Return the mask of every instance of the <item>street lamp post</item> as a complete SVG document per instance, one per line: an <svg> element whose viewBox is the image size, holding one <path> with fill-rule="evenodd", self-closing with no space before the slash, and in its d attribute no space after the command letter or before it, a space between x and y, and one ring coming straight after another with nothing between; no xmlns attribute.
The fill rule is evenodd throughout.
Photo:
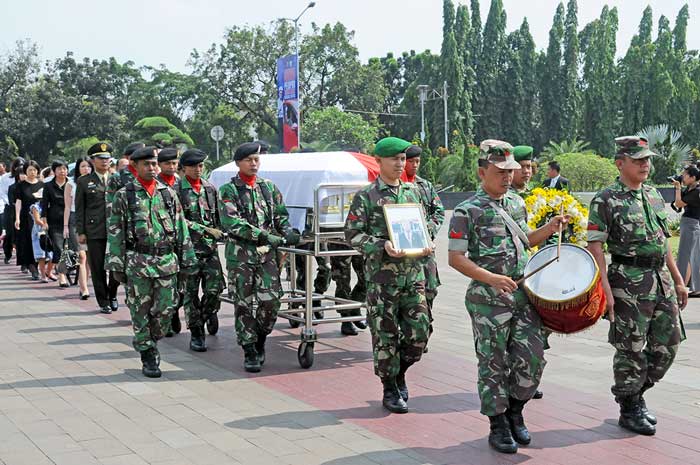
<svg viewBox="0 0 700 465"><path fill-rule="evenodd" d="M302 126L301 119L301 95L300 74L299 69L300 65L299 44L299 36L298 22L308 9L315 7L316 3L315 1L311 1L299 15L295 18L281 18L281 20L290 21L294 22L295 36L295 44L296 66L297 92L298 108L297 135L299 143L299 148L301 148L301 133L302 135L301 126Z"/></svg>
<svg viewBox="0 0 700 465"><path fill-rule="evenodd" d="M449 136L449 127L447 102L448 96L447 90L448 86L446 81L444 81L442 93L441 93L435 89L430 89L428 85L418 85L417 88L419 92L419 101L421 105L421 140L424 141L425 134L424 127L424 106L426 101L441 99L443 100L444 114L444 147L448 150Z"/></svg>
<svg viewBox="0 0 700 465"><path fill-rule="evenodd" d="M419 100L421 107L421 130L420 134L421 142L425 143L425 127L424 108L427 97L429 86L427 85L418 85L417 89L419 93Z"/></svg>

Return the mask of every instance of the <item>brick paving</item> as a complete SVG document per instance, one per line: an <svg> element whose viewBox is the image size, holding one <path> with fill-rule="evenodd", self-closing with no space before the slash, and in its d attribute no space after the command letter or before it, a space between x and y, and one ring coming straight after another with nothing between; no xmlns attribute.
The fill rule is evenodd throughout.
<svg viewBox="0 0 700 465"><path fill-rule="evenodd" d="M307 371L298 367L296 352L300 333L281 318L269 340L267 362L262 373L253 376L242 370L242 354L233 337L231 305L222 305L220 334L206 339L210 350L200 355L188 350L188 333L161 342L163 378L152 381L141 376L139 356L132 349L128 310L123 307L111 316L96 314L94 301L79 301L76 289L61 290L54 284L33 283L14 266L0 266L0 464L247 464L555 464L559 465L618 464L700 464L700 365L698 337L700 333L700 299L693 299L683 315L688 337L666 379L646 395L650 406L659 417L658 434L651 439L626 433L617 426L617 407L610 396L612 348L605 342L606 323L570 337L553 337L542 385L545 398L528 403L525 414L534 442L510 457L494 453L487 446L488 422L479 412L471 328L462 303L466 281L446 265L446 241L440 240L438 247L442 285L436 304L436 330L423 361L408 372L411 413L391 416L380 407L380 384L372 372L369 332L356 337L341 337L338 325L320 325L314 366Z"/></svg>

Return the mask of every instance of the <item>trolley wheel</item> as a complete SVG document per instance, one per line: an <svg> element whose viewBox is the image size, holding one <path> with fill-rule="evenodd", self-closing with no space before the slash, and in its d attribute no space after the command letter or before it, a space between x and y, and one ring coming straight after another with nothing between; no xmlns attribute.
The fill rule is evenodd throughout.
<svg viewBox="0 0 700 465"><path fill-rule="evenodd" d="M298 351L298 359L299 363L302 368L306 369L310 368L313 364L314 360L314 342L303 343L300 344Z"/></svg>
<svg viewBox="0 0 700 465"><path fill-rule="evenodd" d="M288 321L291 328L297 328L299 327L301 323L299 321L295 321L290 319ZM299 317L301 315L298 313L291 313L291 315Z"/></svg>
<svg viewBox="0 0 700 465"><path fill-rule="evenodd" d="M210 316L206 323L207 329L210 335L216 335L218 332L219 328L219 324L218 315L215 313Z"/></svg>

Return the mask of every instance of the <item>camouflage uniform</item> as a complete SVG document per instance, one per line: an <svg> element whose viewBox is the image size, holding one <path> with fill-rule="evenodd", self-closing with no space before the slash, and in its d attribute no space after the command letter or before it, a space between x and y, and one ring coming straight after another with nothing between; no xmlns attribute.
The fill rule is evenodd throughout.
<svg viewBox="0 0 700 465"><path fill-rule="evenodd" d="M108 179L106 190L106 201L109 209L114 200L117 192L124 187L130 182L136 182L136 178L129 169L126 167L118 172L111 175Z"/></svg>
<svg viewBox="0 0 700 465"><path fill-rule="evenodd" d="M466 306L471 318L478 364L478 387L481 404L481 413L490 417L504 413L509 408L509 397L522 401L530 400L537 389L545 364L541 321L522 288L510 293L499 293L494 287L472 279L466 293ZM524 201L512 191L508 191L501 201L492 200L480 186L475 195L456 207L449 227L449 250L465 252L468 258L482 268L496 274L509 276L514 280L521 278L528 260L528 253L520 240L512 236L498 212L490 205L491 201L498 203L518 224L525 232L529 231Z"/></svg>
<svg viewBox="0 0 700 465"><path fill-rule="evenodd" d="M284 236L291 232L287 209L280 192L272 182L258 177L253 188L249 186L237 175L231 181L220 188L220 216L222 227L229 235L225 251L228 275L228 293L235 303L235 322L238 344L244 346L258 342L258 334L266 336L272 331L280 305L282 290L280 279L280 272L276 250L270 247L257 248L260 235L266 233ZM257 305L254 313L253 305L256 300Z"/></svg>
<svg viewBox="0 0 700 465"><path fill-rule="evenodd" d="M216 189L211 183L202 179L199 193L194 190L187 178L183 178L176 184L184 215L194 247L197 263L184 284L184 304L187 327L203 327L210 316L217 313L220 307L219 297L224 288L223 273L218 253L217 240L208 233L204 228L220 228L218 205L218 197ZM203 292L202 299L198 298L200 286Z"/></svg>
<svg viewBox="0 0 700 465"><path fill-rule="evenodd" d="M352 300L358 302L365 302L367 294L367 288L366 277L364 269L364 258L360 255L349 255L347 256L337 256L331 257L331 277L336 286L335 297ZM360 309L353 310L337 311L342 316L358 316L362 313ZM346 246L331 243L327 245L329 250L346 250ZM357 277L356 285L351 287L351 268L354 270Z"/></svg>
<svg viewBox="0 0 700 465"><path fill-rule="evenodd" d="M139 353L155 347L157 340L163 337L170 325L171 312L176 298L177 273L195 265L195 255L180 204L174 191L161 184L157 184L156 192L152 198L139 182L130 182L114 196L108 227L109 233L106 266L109 271L124 273L128 278L126 287L134 334L133 345Z"/></svg>
<svg viewBox="0 0 700 465"><path fill-rule="evenodd" d="M421 197L421 202L425 211L427 228L431 241L435 241L436 236L444 221L445 215L445 209L433 185L426 179L416 176L415 181ZM437 289L440 285L437 263L435 255L433 254L422 259L424 263L424 271L426 279L426 298L431 324L433 320L432 311L433 302L437 294Z"/></svg>
<svg viewBox="0 0 700 465"><path fill-rule="evenodd" d="M345 224L345 235L347 242L364 256L367 281L367 293L368 323L371 328L375 374L384 380L396 377L401 369L401 364L410 365L419 361L429 338L429 320L425 294L425 278L422 260L410 257L394 258L385 253L384 246L389 237L382 206L386 204L421 203L420 194L414 184L401 182L396 188L388 185L378 177L374 182L360 190L354 197Z"/></svg>
<svg viewBox="0 0 700 465"><path fill-rule="evenodd" d="M610 326L609 341L616 349L613 365L615 383L611 390L617 399L636 394L643 388L660 380L672 364L682 339L675 290L669 273L664 265L669 233L663 199L655 188L645 185L639 190L631 190L618 180L616 183L598 193L591 202L588 224L588 241L606 243L613 262L608 268L608 279L615 301L614 308L615 320ZM659 266L634 266L618 263L617 256L653 258Z"/></svg>

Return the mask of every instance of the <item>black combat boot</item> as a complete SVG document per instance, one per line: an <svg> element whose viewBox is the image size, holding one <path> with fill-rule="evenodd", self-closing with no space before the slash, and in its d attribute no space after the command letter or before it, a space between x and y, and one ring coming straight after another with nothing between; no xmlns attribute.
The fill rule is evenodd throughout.
<svg viewBox="0 0 700 465"><path fill-rule="evenodd" d="M498 452L512 454L517 452L518 447L512 435L508 420L505 414L500 414L493 416L489 416L490 424L490 432L488 440L490 446Z"/></svg>
<svg viewBox="0 0 700 465"><path fill-rule="evenodd" d="M244 356L244 367L245 371L255 373L260 372L261 366L258 355L255 345L251 343L243 346Z"/></svg>
<svg viewBox="0 0 700 465"><path fill-rule="evenodd" d="M179 310L173 313L171 323L171 329L174 334L178 334L180 333L182 328L181 321L179 315Z"/></svg>
<svg viewBox="0 0 700 465"><path fill-rule="evenodd" d="M405 376L408 369L412 364L403 360L400 361L400 369L398 374L396 378L396 384L402 399L407 402L409 398L409 393L407 385Z"/></svg>
<svg viewBox="0 0 700 465"><path fill-rule="evenodd" d="M159 368L159 356L156 348L150 348L145 351L141 352L142 368L142 372L144 376L151 378L157 378L161 377L161 371Z"/></svg>
<svg viewBox="0 0 700 465"><path fill-rule="evenodd" d="M641 408L641 404L639 400L639 394L615 398L620 405L620 415L618 424L623 428L636 433L649 436L654 435L656 431L655 426L648 422L643 413Z"/></svg>
<svg viewBox="0 0 700 465"><path fill-rule="evenodd" d="M511 397L509 400L509 407L506 411L506 415L510 428L513 437L518 444L527 445L532 441L528 430L524 423L524 419L522 413L524 406L527 401L522 401Z"/></svg>
<svg viewBox="0 0 700 465"><path fill-rule="evenodd" d="M190 349L197 352L206 352L207 350L205 339L205 334L203 326L193 326L190 328L191 336L190 345Z"/></svg>
<svg viewBox="0 0 700 465"><path fill-rule="evenodd" d="M639 398L642 412L648 422L652 425L657 425L657 419L655 415L648 410L646 403L643 397L644 392L653 387L654 383L647 381L643 386L639 394Z"/></svg>
<svg viewBox="0 0 700 465"><path fill-rule="evenodd" d="M267 335L262 334L258 334L258 338L255 344L255 347L260 365L261 367L265 362L265 356L266 358L265 349L265 344Z"/></svg>
<svg viewBox="0 0 700 465"><path fill-rule="evenodd" d="M354 323L348 322L344 322L342 323L341 324L341 334L345 335L346 336L354 336L358 335L358 333L353 324Z"/></svg>
<svg viewBox="0 0 700 465"><path fill-rule="evenodd" d="M532 398L535 399L542 399L543 397L543 392L540 390L536 390Z"/></svg>
<svg viewBox="0 0 700 465"><path fill-rule="evenodd" d="M395 378L388 378L386 379L382 379L383 389L383 394L382 405L388 410L393 413L403 414L408 412L408 406L401 396L397 387Z"/></svg>

